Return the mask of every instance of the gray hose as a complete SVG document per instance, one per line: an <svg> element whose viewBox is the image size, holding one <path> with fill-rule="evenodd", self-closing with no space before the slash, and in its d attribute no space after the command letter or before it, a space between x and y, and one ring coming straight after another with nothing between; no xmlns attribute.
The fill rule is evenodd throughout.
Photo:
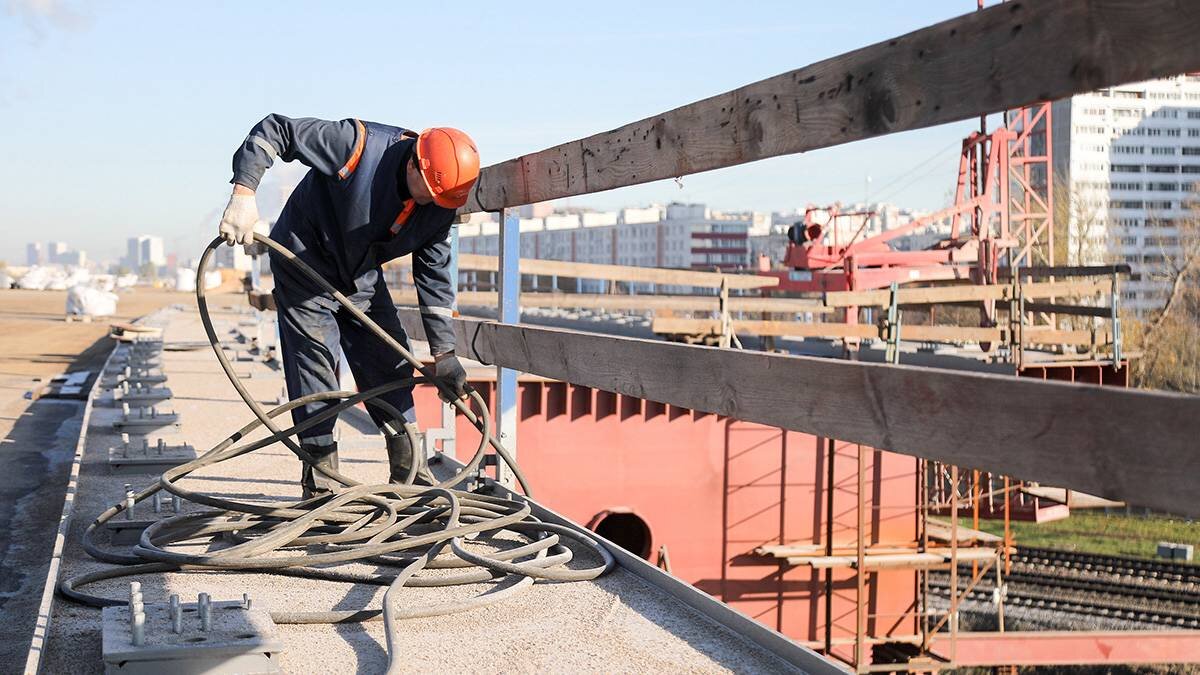
<svg viewBox="0 0 1200 675"><path fill-rule="evenodd" d="M364 485L331 469L316 467L343 487L328 495L291 503L267 504L222 498L181 487L180 482L196 471L280 443L303 461L312 460L292 437L358 403L374 407L390 419L401 420L400 412L377 397L398 388L436 382L414 356L289 250L258 233L254 239L274 251L415 367L422 376L398 380L361 393L340 391L308 395L265 411L242 385L222 349L212 323L204 290L203 275L222 238L214 239L205 250L197 270L196 294L201 320L219 364L255 418L193 461L169 469L154 483L135 494L135 504L162 490L209 508L163 519L144 530L137 545L125 553L106 549L95 541L103 525L129 507L122 500L102 513L84 532L82 546L92 557L118 566L65 579L57 589L66 598L95 607L122 605L126 602L85 593L79 588L99 581L144 574L199 570L268 573L337 582L388 586L381 608L312 612L272 611L276 623L340 623L384 619L388 644L389 672L398 672L394 635L399 620L461 612L499 602L540 579L555 582L591 580L611 570L616 560L598 541L575 530L536 519L524 498L511 499L458 489L475 475L489 446L512 471L525 495L532 494L526 479L513 458L490 431L490 417L482 396L470 389L466 401L443 389L440 393L480 432L480 442L470 462L453 476L431 487L413 485L420 461L414 461L404 483ZM492 588L467 599L402 607L402 588L490 583ZM321 401L335 402L300 424L281 429L273 420L298 406ZM520 545L485 555L465 549L464 538L517 541ZM573 541L600 558L600 564L579 569L564 567L576 554L563 540ZM384 568L372 575L327 566L367 561ZM263 426L270 433L261 440L235 445ZM180 545L199 543L206 554L180 553ZM465 569L456 574L420 575L424 569ZM417 448L410 425L401 425Z"/></svg>

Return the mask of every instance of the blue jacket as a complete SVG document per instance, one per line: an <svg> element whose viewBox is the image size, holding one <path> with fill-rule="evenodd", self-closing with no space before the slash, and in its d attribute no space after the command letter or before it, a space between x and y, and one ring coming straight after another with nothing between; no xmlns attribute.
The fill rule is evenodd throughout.
<svg viewBox="0 0 1200 675"><path fill-rule="evenodd" d="M261 177L277 156L286 161L298 160L311 168L292 193L269 234L356 302L365 302L374 294L383 263L411 253L413 275L426 334L434 355L453 350L455 339L451 321L455 306L455 286L449 272L451 249L449 237L456 211L432 204L416 205L411 199L404 178L405 162L410 161L417 134L406 129L353 119L334 122L309 118L292 119L272 113L256 125L233 157L233 182L256 190ZM311 283L290 270L286 262L271 260L277 287L287 294L310 294ZM337 307L332 298L326 298L330 310Z"/></svg>

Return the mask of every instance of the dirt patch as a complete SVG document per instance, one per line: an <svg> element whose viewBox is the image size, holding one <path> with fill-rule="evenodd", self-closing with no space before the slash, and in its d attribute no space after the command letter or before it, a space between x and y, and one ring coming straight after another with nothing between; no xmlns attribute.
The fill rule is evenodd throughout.
<svg viewBox="0 0 1200 675"><path fill-rule="evenodd" d="M64 322L66 291L37 291L12 289L0 291L0 377L49 377L72 369L85 368L87 364L102 358L110 349L108 341L102 339L107 335L109 318L96 320L91 323ZM166 305L179 304L194 308L195 300L192 294L150 289L136 289L119 294L118 312L111 320L127 321L147 314ZM244 301L240 295L222 294L213 297L211 302L217 306Z"/></svg>

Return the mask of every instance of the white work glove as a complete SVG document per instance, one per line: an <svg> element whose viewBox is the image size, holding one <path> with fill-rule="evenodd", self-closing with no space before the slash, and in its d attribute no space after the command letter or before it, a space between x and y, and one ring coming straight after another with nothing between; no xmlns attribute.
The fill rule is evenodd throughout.
<svg viewBox="0 0 1200 675"><path fill-rule="evenodd" d="M219 227L219 234L229 245L254 243L252 235L259 220L255 194L233 194L222 216Z"/></svg>
<svg viewBox="0 0 1200 675"><path fill-rule="evenodd" d="M253 256L265 254L269 251L265 245L254 241L253 238L249 238L244 248L245 253L249 256ZM253 234L269 235L270 229L270 224L263 220L258 220L253 227Z"/></svg>

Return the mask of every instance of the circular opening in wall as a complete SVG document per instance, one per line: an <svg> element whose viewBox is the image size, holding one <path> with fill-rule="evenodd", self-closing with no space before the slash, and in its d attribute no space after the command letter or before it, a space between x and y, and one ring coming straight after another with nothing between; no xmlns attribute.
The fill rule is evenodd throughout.
<svg viewBox="0 0 1200 675"><path fill-rule="evenodd" d="M650 559L652 534L648 525L641 517L634 513L626 511L605 511L594 518L591 529L599 535L632 553L645 559Z"/></svg>

